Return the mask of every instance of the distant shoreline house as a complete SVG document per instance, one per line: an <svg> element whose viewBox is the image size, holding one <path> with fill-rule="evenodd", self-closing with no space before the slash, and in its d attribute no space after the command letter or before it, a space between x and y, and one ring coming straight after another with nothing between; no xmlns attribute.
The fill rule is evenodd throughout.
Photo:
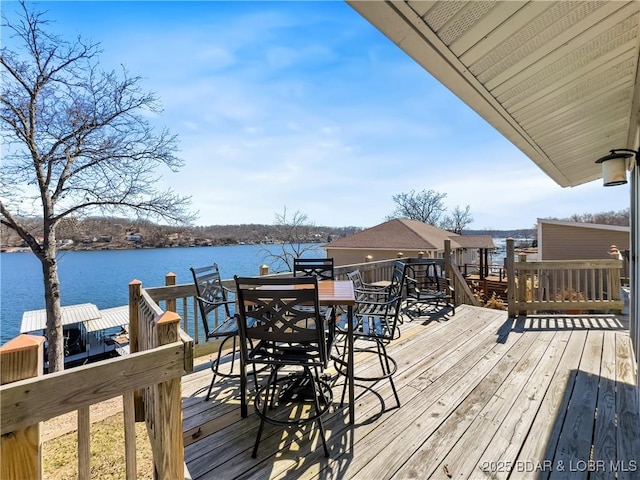
<svg viewBox="0 0 640 480"><path fill-rule="evenodd" d="M488 251L495 248L492 237L485 235L477 235L469 236L459 235L416 220L400 219L394 219L364 230L352 235L335 240L323 246L328 257L333 257L336 266L372 261L386 260L401 257L417 257L421 255L425 258L442 258L444 253L444 246L445 240L450 240L455 262L459 265L468 264L478 264L482 255L485 264Z"/></svg>

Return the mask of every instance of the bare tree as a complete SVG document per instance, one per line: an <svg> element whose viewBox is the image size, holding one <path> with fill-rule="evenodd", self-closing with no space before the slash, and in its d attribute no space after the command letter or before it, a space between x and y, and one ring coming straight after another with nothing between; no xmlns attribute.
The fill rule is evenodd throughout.
<svg viewBox="0 0 640 480"><path fill-rule="evenodd" d="M567 221L601 224L624 226L629 226L630 218L630 209L627 208L619 211L608 211L596 213L592 213L574 214L567 218L560 220Z"/></svg>
<svg viewBox="0 0 640 480"><path fill-rule="evenodd" d="M311 241L311 233L314 225L308 221L307 215L297 210L290 218L288 215L286 205L282 214L276 213L274 226L276 230L274 237L280 241L276 250L263 249L265 259L270 259L278 270L293 271L293 259L302 257L305 252L315 250L316 246Z"/></svg>
<svg viewBox="0 0 640 480"><path fill-rule="evenodd" d="M473 222L473 218L470 213L470 207L468 204L464 210L459 206L457 206L453 209L452 213L444 218L441 224L441 228L459 234L471 223Z"/></svg>
<svg viewBox="0 0 640 480"><path fill-rule="evenodd" d="M392 198L396 205L395 211L387 217L388 220L398 218L406 218L419 221L433 225L438 225L446 209L444 202L447 193L440 193L433 190L425 190L418 192L411 190L410 192L393 195Z"/></svg>
<svg viewBox="0 0 640 480"><path fill-rule="evenodd" d="M5 46L0 50L1 80L0 116L1 134L4 141L3 166L0 178L0 222L14 231L23 239L42 264L47 322L49 372L62 370L64 366L60 287L56 260L57 248L56 229L65 218L116 212L159 218L178 223L187 223L195 219L187 210L190 198L178 196L170 190L161 192L156 189L158 178L154 172L157 166L165 166L175 172L183 163L175 156L177 138L164 129L156 135L144 115L159 112L158 99L152 94L141 91L138 77L131 77L123 70L121 80L115 72L103 72L98 67L98 45L85 43L79 38L72 42L53 36L45 30L48 23L41 13L30 11L22 1L20 18L13 23L3 14L3 28L12 35L13 50ZM40 229L42 240L22 219L25 213L42 218Z"/></svg>

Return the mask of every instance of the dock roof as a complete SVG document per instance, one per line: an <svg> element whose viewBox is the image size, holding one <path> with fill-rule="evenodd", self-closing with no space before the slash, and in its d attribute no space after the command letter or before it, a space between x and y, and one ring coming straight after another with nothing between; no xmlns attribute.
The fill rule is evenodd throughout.
<svg viewBox="0 0 640 480"><path fill-rule="evenodd" d="M120 326L127 325L129 321L128 316L128 306L116 307L100 311L96 305L89 303L85 303L61 307L62 319L62 326L80 323L84 323L87 331L95 331ZM20 329L20 333L25 333L38 331L46 329L46 309L41 310L24 311Z"/></svg>

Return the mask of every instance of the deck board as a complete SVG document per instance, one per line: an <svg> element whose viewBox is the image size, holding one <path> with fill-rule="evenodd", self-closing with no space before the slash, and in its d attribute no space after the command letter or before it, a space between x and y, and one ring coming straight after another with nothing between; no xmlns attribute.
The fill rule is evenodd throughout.
<svg viewBox="0 0 640 480"><path fill-rule="evenodd" d="M325 421L330 457L325 459L315 427L307 426L304 431L266 425L256 460L250 457L259 419L251 411L246 419L240 418L237 379L221 379L215 386L211 401L203 401L212 375L207 367L183 378L183 421L185 436L185 461L193 479L270 478L322 479L493 478L588 478L637 477L640 466L634 463L640 456L640 420L635 382L636 375L628 332L623 322L614 317L531 317L509 320L505 312L462 305L449 320L425 321L418 319L402 324L402 335L388 347L399 366L395 380L402 407L393 409L393 394L388 382L379 382L372 390L356 387L356 425L348 425L346 410L339 408L342 381L334 385L334 408ZM561 472L558 465L583 466L593 450L593 460L601 461L603 471ZM356 369L359 373L376 368L377 359L363 353L356 357Z"/></svg>

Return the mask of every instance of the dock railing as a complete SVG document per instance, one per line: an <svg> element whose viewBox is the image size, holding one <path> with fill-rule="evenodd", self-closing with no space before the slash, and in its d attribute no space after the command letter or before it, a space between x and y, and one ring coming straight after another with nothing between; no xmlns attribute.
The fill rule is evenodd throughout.
<svg viewBox="0 0 640 480"><path fill-rule="evenodd" d="M115 397L122 396L124 423L125 478L137 479L135 421L145 420L153 456L155 478L164 479L182 478L185 474L181 402L181 379L186 365L193 364L191 340L179 330L180 317L175 313L162 310L138 281L130 283L130 355L101 361L43 376L43 337L21 335L0 347L0 415L2 451L0 474L1 479L41 479L43 475L42 446L39 423L67 413L77 411L78 459L78 479L90 479L90 406Z"/></svg>
<svg viewBox="0 0 640 480"><path fill-rule="evenodd" d="M526 255L521 255L516 262L513 238L508 240L506 261L508 284L508 313L510 317L525 315L529 312L546 312L583 313L587 311L617 311L623 308L624 302L620 299L622 260L616 259L527 261Z"/></svg>

